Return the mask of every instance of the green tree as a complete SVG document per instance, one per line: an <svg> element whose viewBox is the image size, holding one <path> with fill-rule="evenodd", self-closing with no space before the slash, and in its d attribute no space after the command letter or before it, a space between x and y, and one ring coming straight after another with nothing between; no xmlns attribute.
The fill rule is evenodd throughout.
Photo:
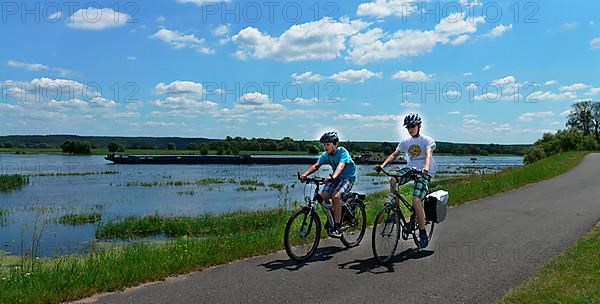
<svg viewBox="0 0 600 304"><path fill-rule="evenodd" d="M112 153L114 153L118 151L120 146L119 144L114 142L110 142L107 146L108 151Z"/></svg>
<svg viewBox="0 0 600 304"><path fill-rule="evenodd" d="M176 150L176 144L174 143L168 143L166 146L167 150Z"/></svg>
<svg viewBox="0 0 600 304"><path fill-rule="evenodd" d="M313 155L315 154L319 154L319 151L317 147L313 145L309 145L307 151L308 153Z"/></svg>
<svg viewBox="0 0 600 304"><path fill-rule="evenodd" d="M207 155L209 152L208 146L205 144L203 145L202 146L200 150L201 155Z"/></svg>
<svg viewBox="0 0 600 304"><path fill-rule="evenodd" d="M198 150L198 148L197 144L193 143L189 143L187 146L187 150Z"/></svg>

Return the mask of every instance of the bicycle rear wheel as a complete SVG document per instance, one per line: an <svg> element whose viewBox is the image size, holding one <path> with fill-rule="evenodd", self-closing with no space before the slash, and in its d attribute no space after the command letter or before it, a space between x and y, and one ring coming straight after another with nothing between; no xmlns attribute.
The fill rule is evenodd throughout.
<svg viewBox="0 0 600 304"><path fill-rule="evenodd" d="M286 252L291 259L297 262L303 262L309 259L315 252L318 246L320 240L321 222L316 212L311 212L311 209L307 208L302 208L294 213L289 219L286 225L284 236L284 244Z"/></svg>
<svg viewBox="0 0 600 304"><path fill-rule="evenodd" d="M381 264L389 261L393 256L397 247L402 227L400 221L400 216L393 206L389 205L385 205L377 214L373 228L372 235L372 248L375 259Z"/></svg>
<svg viewBox="0 0 600 304"><path fill-rule="evenodd" d="M348 225L348 228L344 229L343 234L342 232L341 242L348 248L356 246L360 243L365 234L367 221L366 220L366 212L363 204L357 202L353 202L345 206L343 211L344 215L348 217L349 222L344 225Z"/></svg>

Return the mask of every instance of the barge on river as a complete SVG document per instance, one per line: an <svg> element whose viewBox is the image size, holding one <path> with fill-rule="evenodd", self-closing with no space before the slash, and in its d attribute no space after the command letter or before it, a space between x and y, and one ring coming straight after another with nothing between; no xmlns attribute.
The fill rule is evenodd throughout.
<svg viewBox="0 0 600 304"><path fill-rule="evenodd" d="M279 155L273 156L269 155L261 156L244 155L234 156L192 155L125 155L109 154L104 158L116 164L218 164L241 165L273 165L314 164L319 156L285 156ZM356 164L380 164L385 160L385 156L366 152L352 158ZM398 158L394 164L405 164L406 160Z"/></svg>

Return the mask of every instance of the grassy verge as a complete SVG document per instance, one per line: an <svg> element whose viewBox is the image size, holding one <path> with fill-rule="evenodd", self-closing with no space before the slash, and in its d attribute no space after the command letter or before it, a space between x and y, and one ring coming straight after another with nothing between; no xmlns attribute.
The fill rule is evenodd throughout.
<svg viewBox="0 0 600 304"><path fill-rule="evenodd" d="M167 216L153 215L140 217L134 216L101 224L96 231L96 237L99 239L131 239L139 237L154 236L164 235L169 237L196 236L204 237L226 235L242 232L248 233L273 227L286 222L289 216L289 212L280 209L272 210L245 212L239 212L217 216L209 215L205 215L196 217L182 216Z"/></svg>
<svg viewBox="0 0 600 304"><path fill-rule="evenodd" d="M19 175L0 175L0 192L4 192L18 189L28 184L28 180L29 181L27 176Z"/></svg>
<svg viewBox="0 0 600 304"><path fill-rule="evenodd" d="M600 223L591 230L563 253L544 266L533 276L518 287L510 291L497 302L501 304L516 303L600 303Z"/></svg>
<svg viewBox="0 0 600 304"><path fill-rule="evenodd" d="M0 270L0 303L53 303L78 299L101 292L118 290L145 282L159 280L169 276L188 272L250 256L270 253L283 248L282 236L285 223L292 211L282 210L237 213L215 217L193 218L134 218L129 222L125 220L103 230L107 237L128 237L142 232L159 234L186 235L178 240L146 244L135 244L76 257L63 257L21 264L30 266ZM432 183L432 187L447 189L451 194L451 203L455 205L474 199L520 187L528 183L543 180L567 171L582 160L586 153L564 153L518 169L509 169L490 175L479 175ZM369 223L373 221L374 216L387 197L386 191L378 191L367 196L368 205L367 212ZM401 189L405 195L411 192L410 185Z"/></svg>

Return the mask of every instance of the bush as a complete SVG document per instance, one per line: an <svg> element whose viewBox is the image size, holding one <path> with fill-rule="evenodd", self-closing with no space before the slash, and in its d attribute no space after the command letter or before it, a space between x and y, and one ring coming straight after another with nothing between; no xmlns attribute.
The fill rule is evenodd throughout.
<svg viewBox="0 0 600 304"><path fill-rule="evenodd" d="M209 151L208 147L206 144L201 146L203 147L200 150L201 155L208 155Z"/></svg>
<svg viewBox="0 0 600 304"><path fill-rule="evenodd" d="M176 150L176 144L174 143L168 143L166 146L167 150Z"/></svg>
<svg viewBox="0 0 600 304"><path fill-rule="evenodd" d="M318 148L313 145L309 145L307 149L307 152L310 154L319 154L319 152Z"/></svg>
<svg viewBox="0 0 600 304"><path fill-rule="evenodd" d="M525 151L524 162L525 164L529 164L547 157L547 156L544 150L541 146L535 146L531 148L530 148Z"/></svg>
<svg viewBox="0 0 600 304"><path fill-rule="evenodd" d="M187 150L198 150L198 146L194 143L189 143L187 146Z"/></svg>
<svg viewBox="0 0 600 304"><path fill-rule="evenodd" d="M63 153L74 154L91 154L91 150L92 144L88 141L72 141L66 140L61 146Z"/></svg>

